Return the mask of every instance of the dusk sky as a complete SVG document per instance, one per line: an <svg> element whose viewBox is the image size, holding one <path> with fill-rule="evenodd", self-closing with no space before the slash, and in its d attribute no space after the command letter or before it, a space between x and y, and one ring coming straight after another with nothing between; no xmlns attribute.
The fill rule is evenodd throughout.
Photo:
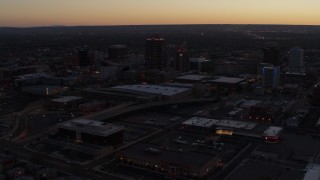
<svg viewBox="0 0 320 180"><path fill-rule="evenodd" d="M63 25L124 25L147 24L301 24L320 25L320 0L0 0L0 26L19 26L17 27L32 26Z"/></svg>

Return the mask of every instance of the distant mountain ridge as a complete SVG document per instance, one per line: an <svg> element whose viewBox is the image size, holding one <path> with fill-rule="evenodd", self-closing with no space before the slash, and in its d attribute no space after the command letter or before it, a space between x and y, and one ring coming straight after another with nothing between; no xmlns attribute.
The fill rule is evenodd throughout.
<svg viewBox="0 0 320 180"><path fill-rule="evenodd" d="M197 32L206 31L222 31L230 29L230 28L234 31L248 31L246 30L258 31L256 30L263 31L271 30L278 31L313 31L317 32L320 31L320 26L310 25L235 25L215 24L211 24L195 25L189 24L191 25L132 25L110 26L76 26L54 25L50 26L28 27L0 27L0 33L11 34L39 33L70 33L74 32L78 33L95 32L115 32L142 31L151 33L157 31L164 33L174 31L193 31Z"/></svg>

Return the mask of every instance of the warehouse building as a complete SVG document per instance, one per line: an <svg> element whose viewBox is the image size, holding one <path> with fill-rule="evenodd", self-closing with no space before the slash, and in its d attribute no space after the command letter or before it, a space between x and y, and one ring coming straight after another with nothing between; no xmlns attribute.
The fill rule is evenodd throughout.
<svg viewBox="0 0 320 180"><path fill-rule="evenodd" d="M227 93L240 92L246 91L248 84L245 80L244 78L240 78L230 77L218 76L220 77L215 77L210 79L206 81L211 84L211 91L212 93L217 92Z"/></svg>
<svg viewBox="0 0 320 180"><path fill-rule="evenodd" d="M170 86L160 85L156 85L143 84L139 85L128 85L116 86L111 89L116 90L120 92L125 92L138 95L141 94L150 94L158 97L158 100L162 100L166 101L171 100L182 99L192 95L192 88L184 87Z"/></svg>
<svg viewBox="0 0 320 180"><path fill-rule="evenodd" d="M59 132L58 134L60 138L68 139L86 143L99 145L104 146L111 145L113 146L121 144L123 141L123 137L124 127L120 125L113 124L102 122L84 119L76 119L59 124Z"/></svg>
<svg viewBox="0 0 320 180"><path fill-rule="evenodd" d="M83 102L83 97L71 96L60 96L62 97L56 98L51 100L50 104L50 108L55 109L68 110L73 109L77 109L79 105L79 104Z"/></svg>
<svg viewBox="0 0 320 180"><path fill-rule="evenodd" d="M185 75L177 77L175 79L176 82L185 83L199 83L203 80L210 77L210 76L203 75L191 74L187 74L189 75Z"/></svg>
<svg viewBox="0 0 320 180"><path fill-rule="evenodd" d="M120 162L134 166L160 172L164 174L173 178L180 176L185 176L195 178L204 178L213 168L221 166L221 160L219 155L208 154L204 153L194 152L196 151L184 152L174 151L166 149L159 149L158 145L146 143L138 143L123 150L118 153L116 157Z"/></svg>

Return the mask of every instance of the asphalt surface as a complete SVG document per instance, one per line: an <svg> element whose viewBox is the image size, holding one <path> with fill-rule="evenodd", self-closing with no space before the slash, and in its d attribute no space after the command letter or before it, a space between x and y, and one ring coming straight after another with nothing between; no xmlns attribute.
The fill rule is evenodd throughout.
<svg viewBox="0 0 320 180"><path fill-rule="evenodd" d="M44 153L35 152L21 147L24 145L22 144L34 138L32 137L29 137L24 140L20 141L19 138L27 129L27 118L25 118L27 114L43 105L43 101L38 101L33 103L32 103L24 109L24 110L17 114L17 120L14 129L7 134L13 138L11 139L16 139L18 143L14 141L9 140L9 141L4 138L0 140L1 147L0 148L3 151L9 151L10 153L18 158L26 160L32 162L36 162L44 166L56 168L59 171L68 174L86 177L89 179L124 179L115 176L102 173L98 172L93 169L96 166L103 164L106 160L110 158L108 155L85 165L67 163L66 160L60 159L49 155ZM159 102L148 104L150 103L131 107L127 107L135 104L125 104L121 106L115 107L111 110L100 112L89 117L94 119L105 120L110 114L115 115L121 114L141 109L160 106L164 106L169 104L201 102L204 100L183 100L185 101L169 102ZM144 137L130 143L126 144L115 151L116 152L131 145L147 139L151 139L162 134L166 133L181 122L179 121L161 130L157 131ZM56 128L53 126L41 133L37 135L42 136ZM216 101L216 99L211 99L209 100L205 100L205 102ZM35 138L38 136L33 137Z"/></svg>

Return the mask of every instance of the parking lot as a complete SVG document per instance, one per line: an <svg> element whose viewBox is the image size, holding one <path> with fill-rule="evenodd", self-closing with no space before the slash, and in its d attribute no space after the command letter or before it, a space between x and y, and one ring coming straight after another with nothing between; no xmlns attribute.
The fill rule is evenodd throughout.
<svg viewBox="0 0 320 180"><path fill-rule="evenodd" d="M167 134L156 139L151 141L151 143L158 144L164 148L176 151L181 151L186 152L191 151L195 151L212 154L218 154L216 153L222 154L222 156L228 157L232 154L234 155L243 148L247 143L239 141L235 143L231 141L226 141L222 138L218 136L207 136L193 133L174 131ZM225 158L226 161L229 158Z"/></svg>
<svg viewBox="0 0 320 180"><path fill-rule="evenodd" d="M124 141L127 142L133 141L138 139L151 133L158 129L150 127L142 126L138 125L129 123L118 123L124 125L126 127L124 133Z"/></svg>
<svg viewBox="0 0 320 180"><path fill-rule="evenodd" d="M242 180L243 179L249 180L266 179L279 179L288 180L299 179L303 179L304 174L305 173L300 170L302 169L295 169L291 167L285 167L278 164L276 164L265 162L261 162L253 160L245 160L226 178L224 179L229 180L238 180L240 176Z"/></svg>
<svg viewBox="0 0 320 180"><path fill-rule="evenodd" d="M47 112L37 111L39 112L34 112L30 113L28 117L27 116L28 128L30 130L40 130L61 122L79 117L80 114L76 112L64 112L62 111L58 113L56 112Z"/></svg>
<svg viewBox="0 0 320 180"><path fill-rule="evenodd" d="M149 113L139 114L124 118L123 121L131 123L133 123L146 126L157 127L162 128L174 123L180 120L181 118L180 116L176 116L172 114L171 115L169 114L157 112L147 112Z"/></svg>
<svg viewBox="0 0 320 180"><path fill-rule="evenodd" d="M95 157L91 154L94 154L94 151L99 151L99 148L97 148L91 152L86 153L85 151L79 150L82 148L78 148L71 142L62 142L64 141L58 142L53 140L47 139L43 139L45 140L33 142L27 145L26 147L38 152L56 156L70 161L79 162L83 162L88 161L93 159ZM81 147L81 144L77 146ZM100 146L100 150L102 149ZM88 148L90 147L89 145Z"/></svg>

